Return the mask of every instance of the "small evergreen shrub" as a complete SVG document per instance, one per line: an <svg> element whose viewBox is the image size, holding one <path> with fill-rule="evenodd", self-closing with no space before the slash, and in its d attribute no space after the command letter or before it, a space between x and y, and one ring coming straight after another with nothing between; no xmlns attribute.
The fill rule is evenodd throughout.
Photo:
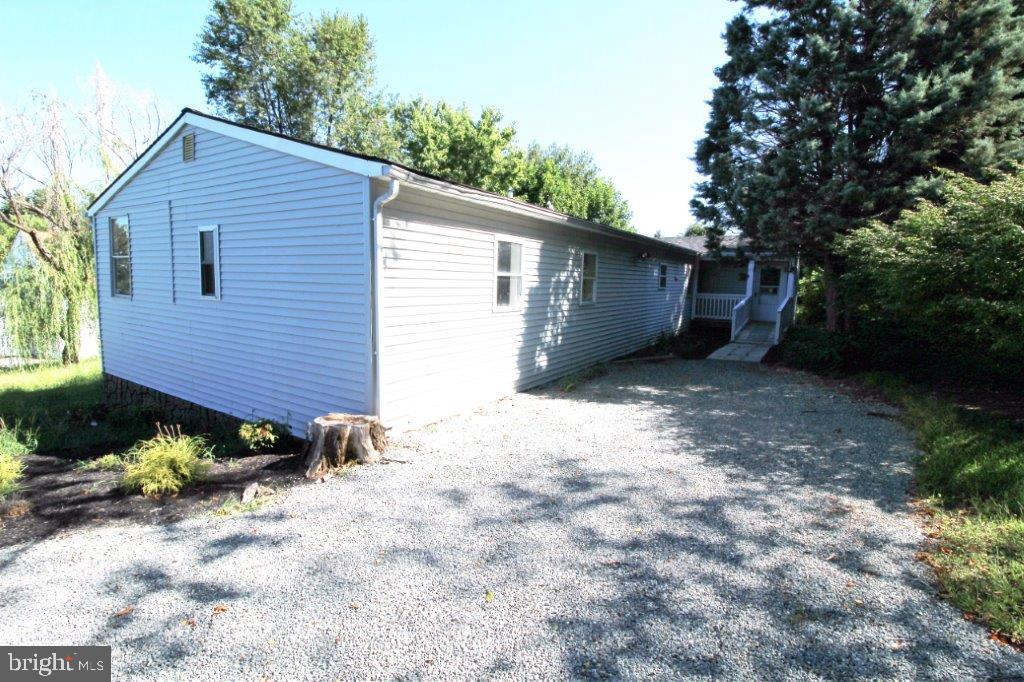
<svg viewBox="0 0 1024 682"><path fill-rule="evenodd" d="M264 452L270 450L282 439L288 437L289 431L287 427L271 420L261 420L259 421L243 423L239 429L238 435L247 448L255 452Z"/></svg>
<svg viewBox="0 0 1024 682"><path fill-rule="evenodd" d="M179 493L186 486L204 479L212 465L213 453L202 437L182 435L180 428L161 428L158 424L158 434L153 438L137 443L126 455L125 471L122 484L127 490L149 496L156 496Z"/></svg>
<svg viewBox="0 0 1024 682"><path fill-rule="evenodd" d="M783 362L793 367L823 374L836 374L841 372L845 365L845 355L848 349L848 343L839 332L830 332L818 326L802 325L794 325L788 332L780 348Z"/></svg>

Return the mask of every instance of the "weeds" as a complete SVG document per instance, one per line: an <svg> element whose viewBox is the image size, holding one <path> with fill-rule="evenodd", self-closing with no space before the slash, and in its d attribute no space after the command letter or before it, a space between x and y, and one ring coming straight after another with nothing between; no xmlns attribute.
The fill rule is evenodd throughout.
<svg viewBox="0 0 1024 682"><path fill-rule="evenodd" d="M35 446L35 437L30 433L22 431L16 426L10 427L0 418L0 500L20 489L25 469L24 456L31 453Z"/></svg>

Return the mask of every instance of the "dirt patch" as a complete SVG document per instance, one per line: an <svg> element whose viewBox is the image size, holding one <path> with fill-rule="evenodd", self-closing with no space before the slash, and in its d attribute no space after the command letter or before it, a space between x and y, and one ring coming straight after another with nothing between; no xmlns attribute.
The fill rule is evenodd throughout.
<svg viewBox="0 0 1024 682"><path fill-rule="evenodd" d="M176 521L190 515L213 512L232 496L239 497L248 483L257 482L280 491L305 481L300 468L300 457L293 453L280 453L223 458L216 461L207 480L176 495L155 499L127 493L120 487L120 472L87 471L76 468L74 461L54 456L32 455L25 457L27 467L23 490L0 504L0 546L38 540L80 527L122 523L164 523Z"/></svg>

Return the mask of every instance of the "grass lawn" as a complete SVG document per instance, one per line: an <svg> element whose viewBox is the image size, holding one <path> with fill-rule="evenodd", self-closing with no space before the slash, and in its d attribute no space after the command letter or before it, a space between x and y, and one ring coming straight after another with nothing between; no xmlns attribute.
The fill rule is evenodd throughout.
<svg viewBox="0 0 1024 682"><path fill-rule="evenodd" d="M987 623L1000 638L1024 646L1024 433L1018 423L983 413L966 411L931 397L921 395L905 382L884 373L865 376L865 383L879 389L904 408L903 419L914 432L922 454L915 467L918 490L933 517L934 548L924 558L933 566L949 599L960 608Z"/></svg>
<svg viewBox="0 0 1024 682"><path fill-rule="evenodd" d="M72 366L50 366L0 371L0 418L20 431L33 434L38 443L34 451L41 454L53 454L72 459L86 458L128 448L138 440L152 436L155 432L155 423L161 417L150 409L129 407L107 409L103 402L102 374L99 359L91 359ZM218 454L237 451L240 445L234 433L212 434L212 442L220 446Z"/></svg>

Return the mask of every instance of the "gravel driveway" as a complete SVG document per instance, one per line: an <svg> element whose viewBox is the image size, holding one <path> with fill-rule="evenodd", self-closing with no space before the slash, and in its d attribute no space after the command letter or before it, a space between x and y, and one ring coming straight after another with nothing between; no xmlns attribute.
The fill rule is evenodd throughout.
<svg viewBox="0 0 1024 682"><path fill-rule="evenodd" d="M621 367L567 395L553 389L524 393L402 437L390 456L407 462L361 469L322 485L299 487L262 512L229 519L197 518L165 526L98 528L0 551L0 643L113 644L115 677L180 680L468 677L545 678L580 677L958 678L1023 675L1024 655L993 642L935 595L928 570L913 559L923 537L905 507L913 445L895 421L865 413L887 408L852 401L795 374L729 363L677 361ZM112 615L129 604L136 608L126 617Z"/></svg>

